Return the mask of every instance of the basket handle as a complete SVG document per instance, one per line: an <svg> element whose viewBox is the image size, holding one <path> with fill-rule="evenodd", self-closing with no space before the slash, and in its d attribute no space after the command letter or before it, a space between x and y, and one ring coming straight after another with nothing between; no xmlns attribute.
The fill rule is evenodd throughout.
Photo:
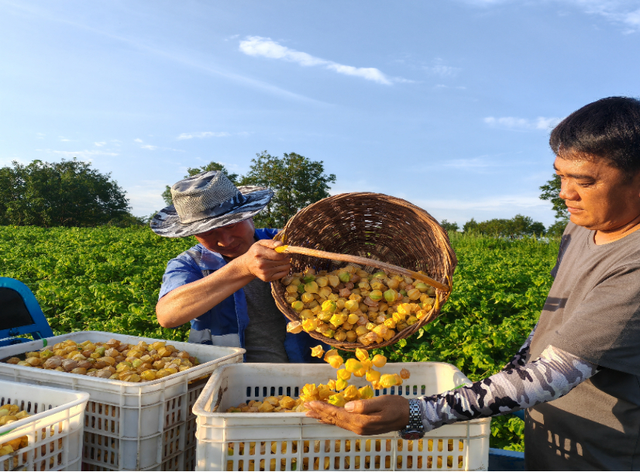
<svg viewBox="0 0 640 472"><path fill-rule="evenodd" d="M275 248L276 252L283 253L290 253L340 261L375 267L411 277L422 281L429 285L442 291L451 292L451 287L441 283L423 274L380 261L362 257L343 254L334 253L297 246L283 245Z"/></svg>

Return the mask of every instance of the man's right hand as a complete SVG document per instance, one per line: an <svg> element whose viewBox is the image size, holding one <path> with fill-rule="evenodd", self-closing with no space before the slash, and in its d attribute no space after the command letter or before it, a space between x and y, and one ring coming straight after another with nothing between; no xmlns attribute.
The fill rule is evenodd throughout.
<svg viewBox="0 0 640 472"><path fill-rule="evenodd" d="M246 253L230 263L241 263L247 272L264 281L269 282L283 278L288 274L291 267L289 255L275 252L274 248L284 244L280 242L271 240L260 240L253 244Z"/></svg>

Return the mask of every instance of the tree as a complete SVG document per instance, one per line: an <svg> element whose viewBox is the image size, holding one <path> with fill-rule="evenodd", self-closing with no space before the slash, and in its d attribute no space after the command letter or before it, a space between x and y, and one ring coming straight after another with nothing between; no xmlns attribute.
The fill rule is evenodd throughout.
<svg viewBox="0 0 640 472"><path fill-rule="evenodd" d="M200 167L187 169L188 175L183 177L186 178L196 175L202 172L217 171L223 172L231 182L237 185L238 183L238 174L233 173L229 173L225 166L216 162L212 161L208 164ZM166 204L168 206L173 204L171 193L171 186L167 185L164 192L162 193L162 197Z"/></svg>
<svg viewBox="0 0 640 472"><path fill-rule="evenodd" d="M312 161L305 157L295 153L285 154L283 158L272 156L265 151L256 155L258 159L252 159L252 165L248 174L241 179L240 185L253 185L267 187L274 191L274 197L264 210L254 217L256 226L261 227L281 228L301 209L317 201L329 196L329 184L337 181L334 174L325 175L323 161Z"/></svg>
<svg viewBox="0 0 640 472"><path fill-rule="evenodd" d="M464 233L471 232L499 237L517 237L533 235L541 235L545 234L545 228L543 224L539 222L535 222L529 217L517 214L513 219L493 219L478 223L473 218L464 225Z"/></svg>
<svg viewBox="0 0 640 472"><path fill-rule="evenodd" d="M463 226L463 232L466 234L477 232L478 224L473 217L470 220L466 222Z"/></svg>
<svg viewBox="0 0 640 472"><path fill-rule="evenodd" d="M569 214L563 199L558 196L561 190L561 178L556 174L554 174L553 178L544 185L541 186L542 194L540 195L540 199L551 201L557 220L564 220L566 222L569 218Z"/></svg>
<svg viewBox="0 0 640 472"><path fill-rule="evenodd" d="M102 174L91 168L91 164L74 159L70 161L64 160L58 163L49 163L36 160L25 166L13 160L12 167L4 167L0 169L0 225L31 225L47 227L56 226L92 226L117 222L125 219L130 219L129 204L124 191L111 179L110 174Z"/></svg>
<svg viewBox="0 0 640 472"><path fill-rule="evenodd" d="M459 228L458 224L455 222L449 222L445 219L443 219L440 223L440 225L445 231L450 232L456 232L460 229Z"/></svg>

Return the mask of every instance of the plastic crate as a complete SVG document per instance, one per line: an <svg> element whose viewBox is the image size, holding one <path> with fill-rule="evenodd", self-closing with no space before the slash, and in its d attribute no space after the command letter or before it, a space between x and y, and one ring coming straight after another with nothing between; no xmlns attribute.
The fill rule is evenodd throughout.
<svg viewBox="0 0 640 472"><path fill-rule="evenodd" d="M360 436L338 427L322 424L302 413L224 413L228 408L252 400L261 400L271 395L288 395L295 398L306 383L325 383L336 375L336 370L327 364L312 365L290 364L240 364L222 367L212 375L193 409L197 417L197 433L196 470L449 470L487 470L488 464L490 418L467 421L444 426L428 433L421 440L407 441L398 438L395 433L373 436ZM410 398L443 392L469 383L468 378L452 365L444 363L391 363L379 370L383 373L399 373L402 368L409 370L411 377L400 386L377 391L377 394L399 394ZM366 380L353 377L349 382L359 387L367 384Z"/></svg>
<svg viewBox="0 0 640 472"><path fill-rule="evenodd" d="M89 398L88 393L3 381L0 385L0 406L14 403L31 415L30 416L0 428L0 445L27 436L27 445L12 453L0 457L0 471L15 470L79 470L82 457L83 426L83 414Z"/></svg>
<svg viewBox="0 0 640 472"><path fill-rule="evenodd" d="M221 365L242 362L244 349L166 341L181 350L185 350L199 359L200 364L190 369L150 382L135 383L112 380L8 364L0 361L0 379L72 389L89 393L91 397L85 411L83 459L82 470L192 470L195 466L195 435L196 423L192 408L212 372ZM162 340L93 331L84 331L0 348L0 360L67 340L101 342L116 339L123 343L136 344L141 341L150 343Z"/></svg>

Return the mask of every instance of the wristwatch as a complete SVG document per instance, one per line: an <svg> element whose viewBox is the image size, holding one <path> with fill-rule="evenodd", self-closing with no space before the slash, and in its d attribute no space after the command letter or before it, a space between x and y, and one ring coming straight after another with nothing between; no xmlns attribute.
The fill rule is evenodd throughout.
<svg viewBox="0 0 640 472"><path fill-rule="evenodd" d="M425 435L424 426L422 420L421 409L420 405L422 400L416 399L409 399L409 423L405 428L399 431L399 435L402 439L409 440L415 440L420 439Z"/></svg>

